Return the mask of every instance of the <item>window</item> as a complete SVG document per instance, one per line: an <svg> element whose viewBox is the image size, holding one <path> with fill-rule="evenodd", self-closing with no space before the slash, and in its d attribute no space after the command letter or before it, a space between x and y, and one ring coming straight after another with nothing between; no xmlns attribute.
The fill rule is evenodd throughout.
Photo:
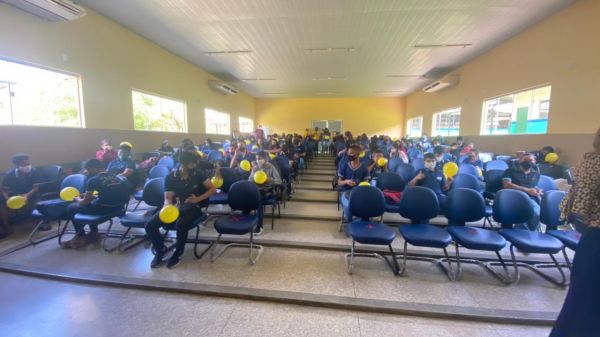
<svg viewBox="0 0 600 337"><path fill-rule="evenodd" d="M134 130L143 131L185 132L187 132L186 121L186 105L184 102L158 96L140 91L132 90L132 99L134 122Z"/></svg>
<svg viewBox="0 0 600 337"><path fill-rule="evenodd" d="M206 108L205 110L206 132L207 134L211 134L230 135L230 118L229 114Z"/></svg>
<svg viewBox="0 0 600 337"><path fill-rule="evenodd" d="M460 123L461 107L456 108L438 112L433 115L433 121L432 136L455 136L459 135Z"/></svg>
<svg viewBox="0 0 600 337"><path fill-rule="evenodd" d="M243 133L250 133L254 131L254 129L253 120L248 118L242 117L240 115L239 120L239 131Z"/></svg>
<svg viewBox="0 0 600 337"><path fill-rule="evenodd" d="M407 133L408 137L414 138L415 137L419 137L422 135L422 131L423 117L421 116L419 117L412 118L407 121Z"/></svg>
<svg viewBox="0 0 600 337"><path fill-rule="evenodd" d="M8 61L0 60L0 124L9 125L49 126L70 127L83 127L81 108L79 76L44 69Z"/></svg>
<svg viewBox="0 0 600 337"><path fill-rule="evenodd" d="M550 106L551 85L518 92L484 101L483 106L482 135L519 134L545 134L547 131L548 118Z"/></svg>

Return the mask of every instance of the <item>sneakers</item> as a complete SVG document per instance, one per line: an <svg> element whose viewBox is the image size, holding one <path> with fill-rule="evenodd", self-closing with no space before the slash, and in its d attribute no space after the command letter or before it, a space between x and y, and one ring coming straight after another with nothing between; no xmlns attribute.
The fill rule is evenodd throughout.
<svg viewBox="0 0 600 337"><path fill-rule="evenodd" d="M254 230L254 236L260 236L263 232L263 228L261 227L256 227Z"/></svg>
<svg viewBox="0 0 600 337"><path fill-rule="evenodd" d="M151 262L151 268L156 268L160 266L164 261L164 251L160 252L157 252Z"/></svg>
<svg viewBox="0 0 600 337"><path fill-rule="evenodd" d="M71 240L64 242L64 247L67 248L77 249L82 248L89 244L89 241L86 235L87 234L81 234L77 233Z"/></svg>
<svg viewBox="0 0 600 337"><path fill-rule="evenodd" d="M183 254L176 251L175 251L171 257L169 259L166 266L169 269L171 269L178 265L181 261L181 255Z"/></svg>

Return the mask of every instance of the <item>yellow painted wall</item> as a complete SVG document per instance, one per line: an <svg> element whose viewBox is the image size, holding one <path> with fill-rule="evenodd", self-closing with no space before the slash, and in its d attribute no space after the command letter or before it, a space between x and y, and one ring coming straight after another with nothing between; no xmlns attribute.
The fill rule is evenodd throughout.
<svg viewBox="0 0 600 337"><path fill-rule="evenodd" d="M205 127L204 112L205 107L230 113L232 130L238 129L238 115L254 118L254 98L243 93L232 96L224 96L209 89L207 83L212 76L200 68L175 55L118 24L88 9L85 17L71 22L51 23L4 4L0 4L0 58L14 60L80 74L86 127L94 130L93 135L104 134L109 137L113 135L122 137L122 132L113 133L113 130L133 130L133 119L131 101L131 89L135 88L185 101L187 105L187 117L188 131L195 142L202 139ZM17 150L26 151L37 157L36 164L43 164L81 159L83 153L93 153L99 139L83 139L81 130L62 129L64 140L52 138L54 149L69 147L69 143L79 143L83 148L73 153L48 153L46 148L21 148L17 144L6 142L4 136L17 132L25 137L32 138L45 145L45 135L56 135L56 129L48 132L48 128L23 128L1 125L0 130L4 135L0 146L1 170L9 166L5 159ZM137 145L136 149L140 151L154 149L163 138L170 138L174 143L182 138L184 134L170 134L159 132L136 132L136 137L148 141Z"/></svg>
<svg viewBox="0 0 600 337"><path fill-rule="evenodd" d="M375 134L401 135L404 127L404 98L394 97L382 97L380 98L309 98L287 99L256 99L256 118L258 123L269 127L270 132L293 132L302 133L305 129L311 127L311 120L343 120L343 131L350 131L354 134L360 133Z"/></svg>
<svg viewBox="0 0 600 337"><path fill-rule="evenodd" d="M595 132L600 125L600 112L598 94L600 90L600 40L597 35L600 30L600 0L581 0L530 28L470 62L455 71L460 74L460 82L458 86L439 93L425 93L418 91L408 96L406 100L406 117L424 116L424 132L431 133L433 113L456 106L462 106L461 123L461 135L480 135L482 107L484 99L498 96L518 90L550 83L552 87L548 132L544 141L552 145L552 134L590 134ZM508 145L516 140L527 141L527 136L491 136Z"/></svg>

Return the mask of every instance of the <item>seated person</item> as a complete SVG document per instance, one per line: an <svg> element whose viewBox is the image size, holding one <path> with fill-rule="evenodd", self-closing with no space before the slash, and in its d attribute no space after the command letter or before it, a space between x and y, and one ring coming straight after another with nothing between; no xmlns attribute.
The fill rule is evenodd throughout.
<svg viewBox="0 0 600 337"><path fill-rule="evenodd" d="M360 162L359 154L361 151L361 147L353 143L347 150L347 160L340 160L340 164L338 170L338 177L337 186L341 193L341 202L343 209L343 220L349 223L353 220L349 209L349 196L352 188L364 181L368 182L371 178L368 168Z"/></svg>
<svg viewBox="0 0 600 337"><path fill-rule="evenodd" d="M131 153L131 149L128 145L122 144L119 148L118 153L118 157L109 163L106 171L126 180L129 184L131 193L137 186L138 181L137 178L136 165L130 157Z"/></svg>
<svg viewBox="0 0 600 337"><path fill-rule="evenodd" d="M19 215L30 215L35 207L36 199L39 193L39 185L42 181L42 177L39 171L32 167L29 155L21 153L13 156L12 161L14 168L7 172L2 182L0 198L0 239L13 233L9 225L9 211L5 204L10 197L21 195L27 199L27 203L24 208L19 210ZM43 228L40 226L39 230L49 230L50 226L46 224Z"/></svg>
<svg viewBox="0 0 600 337"><path fill-rule="evenodd" d="M482 171L483 169L483 163L480 159L479 157L479 153L477 149L471 149L471 150L468 155L468 157L463 160L460 164L470 164L480 168Z"/></svg>
<svg viewBox="0 0 600 337"><path fill-rule="evenodd" d="M245 160L249 161L251 164L255 159L255 155L249 151L248 150L246 145L244 142L240 142L238 146L234 153L234 154L231 159L230 166L230 168L235 168L239 166L239 163Z"/></svg>
<svg viewBox="0 0 600 337"><path fill-rule="evenodd" d="M188 138L184 139L183 138L180 148L179 147L172 156L173 159L176 165L179 161L179 158L182 152L196 152L197 150L192 140Z"/></svg>
<svg viewBox="0 0 600 337"><path fill-rule="evenodd" d="M376 180L379 175L383 172L387 172L388 170L387 165L383 166L383 167L378 164L378 160L382 158L384 158L383 151L378 149L373 152L372 156L371 157L367 163L367 167L373 180ZM372 181L373 184L376 181Z"/></svg>
<svg viewBox="0 0 600 337"><path fill-rule="evenodd" d="M534 216L530 221L523 225L528 229L532 231L537 230L539 226L540 202L543 191L537 187L540 177L539 171L537 169L535 163L535 156L529 152L520 157L518 164L506 170L503 176L503 187L507 189L515 189L525 192L530 198L534 211Z"/></svg>
<svg viewBox="0 0 600 337"><path fill-rule="evenodd" d="M200 147L199 150L205 153L209 153L210 151L215 149L215 146L210 138L206 138L206 139L203 145L202 146L198 146Z"/></svg>
<svg viewBox="0 0 600 337"><path fill-rule="evenodd" d="M252 163L252 170L248 178L249 181L254 181L254 174L258 171L264 171L267 176L266 182L262 184L257 184L261 195L261 200L263 201L273 196L274 191L273 189L274 185L281 185L282 180L278 170L275 166L268 161L268 156L266 152L261 151L256 154L256 161ZM260 235L262 233L264 210L262 206L258 208L259 223L255 230L255 235Z"/></svg>
<svg viewBox="0 0 600 337"><path fill-rule="evenodd" d="M544 147L537 151L536 151L531 152L536 156L536 162L539 163L547 163L546 160L546 155L550 153L554 153L555 151L555 149L553 147L549 146L544 146Z"/></svg>
<svg viewBox="0 0 600 337"><path fill-rule="evenodd" d="M113 148L111 142L107 139L102 139L101 142L100 146L100 150L97 151L95 156L102 164L105 167L112 161L117 158L117 153Z"/></svg>
<svg viewBox="0 0 600 337"><path fill-rule="evenodd" d="M442 171L445 164L449 162L449 161L445 156L445 151L444 147L440 146L435 146L433 150L433 153L435 157L436 163L436 169Z"/></svg>
<svg viewBox="0 0 600 337"><path fill-rule="evenodd" d="M169 145L169 141L168 140L164 140L161 144L159 148L157 149L160 153L161 151L161 155L172 155L174 152L174 148Z"/></svg>
<svg viewBox="0 0 600 337"><path fill-rule="evenodd" d="M189 229L191 229L197 219L203 216L202 208L208 206L210 196L216 193L216 189L209 178L199 173L197 169L198 155L191 152L182 152L180 158L180 164L177 169L172 171L165 179L165 188L164 205L176 205L181 213L175 223L176 233L176 247L174 252L167 262L167 268L173 268L180 262L186 243ZM159 267L163 262L164 257L167 251L163 241L163 235L158 230L166 225L159 219L159 211L148 222L145 227L146 233L152 244L156 253L151 263L151 268Z"/></svg>
<svg viewBox="0 0 600 337"><path fill-rule="evenodd" d="M446 197L445 193L451 186L452 178L446 179L441 170L436 168L436 160L435 155L431 153L427 153L424 157L424 162L425 168L418 170L417 175L407 184L410 186L419 186L426 187L434 191L438 198L440 208L442 211L445 205Z"/></svg>
<svg viewBox="0 0 600 337"><path fill-rule="evenodd" d="M108 172L103 172L103 167L100 161L96 159L91 159L86 161L81 165L87 178L85 190L82 197L76 197L73 203L67 207L67 213L68 217L72 222L75 229L76 233L72 240L67 241L63 243L63 247L77 249L85 246L100 239L97 226L90 226L90 233L86 235L84 225L72 220L77 213L90 214L104 214L114 212L123 208L129 199L129 185L122 179L118 178L115 174ZM97 191L97 196L94 195L94 191Z"/></svg>

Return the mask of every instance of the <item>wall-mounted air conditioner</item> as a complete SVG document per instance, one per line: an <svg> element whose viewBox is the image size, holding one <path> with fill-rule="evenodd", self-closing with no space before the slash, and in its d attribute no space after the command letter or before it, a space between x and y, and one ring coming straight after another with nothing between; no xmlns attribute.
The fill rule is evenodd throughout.
<svg viewBox="0 0 600 337"><path fill-rule="evenodd" d="M460 79L458 74L454 74L452 75L448 75L428 85L422 89L423 91L428 93L441 91L442 90L449 88L458 84Z"/></svg>
<svg viewBox="0 0 600 337"><path fill-rule="evenodd" d="M239 91L233 87L226 83L218 80L209 80L208 83L209 87L214 90L222 94L227 95L234 95L238 93Z"/></svg>
<svg viewBox="0 0 600 337"><path fill-rule="evenodd" d="M85 9L67 0L0 0L0 1L14 6L24 11L42 18L46 20L55 22L75 20L84 16L86 13Z"/></svg>

